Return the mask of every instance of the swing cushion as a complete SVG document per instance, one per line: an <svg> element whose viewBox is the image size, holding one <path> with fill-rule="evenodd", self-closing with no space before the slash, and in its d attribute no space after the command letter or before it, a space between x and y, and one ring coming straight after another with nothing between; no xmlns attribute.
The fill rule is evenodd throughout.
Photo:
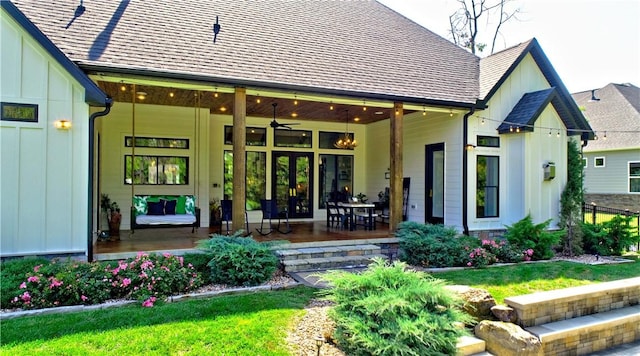
<svg viewBox="0 0 640 356"><path fill-rule="evenodd" d="M185 214L196 215L196 198L192 195L134 195L133 200L133 208L134 206L136 216L143 215L149 215L148 204L150 202L159 202L164 199L166 202L175 201L175 214Z"/></svg>

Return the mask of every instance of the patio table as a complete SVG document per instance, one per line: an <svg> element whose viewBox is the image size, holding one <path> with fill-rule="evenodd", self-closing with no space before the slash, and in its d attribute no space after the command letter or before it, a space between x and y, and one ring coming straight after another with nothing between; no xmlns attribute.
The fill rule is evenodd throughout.
<svg viewBox="0 0 640 356"><path fill-rule="evenodd" d="M373 212L375 208L375 204L361 203L338 203L338 205L349 210L349 212L347 215L347 220L349 227L350 232L355 230L354 215L354 209L364 209L367 211L368 217L367 225L364 227L369 230L375 230L375 222L373 219Z"/></svg>

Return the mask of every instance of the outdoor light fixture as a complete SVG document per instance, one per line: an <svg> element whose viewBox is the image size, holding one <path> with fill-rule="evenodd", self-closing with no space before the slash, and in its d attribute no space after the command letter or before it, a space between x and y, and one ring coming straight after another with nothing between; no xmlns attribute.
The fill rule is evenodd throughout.
<svg viewBox="0 0 640 356"><path fill-rule="evenodd" d="M344 136L334 143L334 147L341 149L353 149L358 146L357 145L355 138L352 141L351 137L348 132L348 125L349 119L348 114L348 110L345 110L346 116L346 127Z"/></svg>
<svg viewBox="0 0 640 356"><path fill-rule="evenodd" d="M324 338L320 336L317 336L315 339L315 341L317 349L317 356L321 355L320 354L320 350L324 342Z"/></svg>
<svg viewBox="0 0 640 356"><path fill-rule="evenodd" d="M146 92L142 91L138 91L137 93L136 91L137 98L140 100L144 100L146 98L147 94Z"/></svg>
<svg viewBox="0 0 640 356"><path fill-rule="evenodd" d="M473 150L476 146L472 144L466 144L465 147L466 150L469 151Z"/></svg>
<svg viewBox="0 0 640 356"><path fill-rule="evenodd" d="M61 130L69 130L72 126L71 121L65 119L62 119L54 121L54 127Z"/></svg>

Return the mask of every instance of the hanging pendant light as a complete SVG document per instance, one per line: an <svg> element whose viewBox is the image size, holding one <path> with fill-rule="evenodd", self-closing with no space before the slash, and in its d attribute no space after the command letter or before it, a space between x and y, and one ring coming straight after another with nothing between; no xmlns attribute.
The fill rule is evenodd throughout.
<svg viewBox="0 0 640 356"><path fill-rule="evenodd" d="M348 115L348 110L345 110L346 114L346 127L345 132L343 137L338 139L334 144L335 147L341 149L353 149L358 146L356 145L358 144L354 137L353 140L349 134L348 127L349 118Z"/></svg>

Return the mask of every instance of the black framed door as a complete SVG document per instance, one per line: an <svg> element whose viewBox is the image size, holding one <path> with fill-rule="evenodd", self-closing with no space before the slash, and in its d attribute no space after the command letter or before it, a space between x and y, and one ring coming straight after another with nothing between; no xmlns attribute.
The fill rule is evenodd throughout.
<svg viewBox="0 0 640 356"><path fill-rule="evenodd" d="M288 209L290 218L313 218L313 153L307 152L284 152L274 151L272 158L272 189L271 193L272 199L276 200L279 209Z"/></svg>
<svg viewBox="0 0 640 356"><path fill-rule="evenodd" d="M438 143L425 146L426 157L425 168L425 186L426 190L425 205L425 219L427 223L436 224L444 224L444 186L445 176L444 143Z"/></svg>

